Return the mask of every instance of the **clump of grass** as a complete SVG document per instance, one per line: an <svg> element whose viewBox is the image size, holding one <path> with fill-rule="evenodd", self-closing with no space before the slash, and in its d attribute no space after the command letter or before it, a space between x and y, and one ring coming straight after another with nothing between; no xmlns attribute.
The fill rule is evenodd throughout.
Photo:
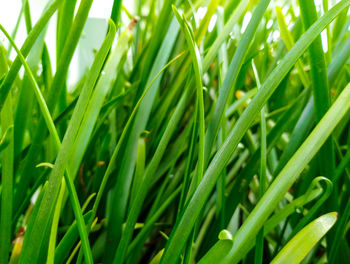
<svg viewBox="0 0 350 264"><path fill-rule="evenodd" d="M80 51L79 39L92 30L86 25L93 0L55 0L49 2L38 21L31 22L31 1L24 1L18 20L24 18L28 35L21 48L16 46L16 29L11 36L1 24L0 29L8 42L0 45L0 162L1 176L0 263L205 263L325 263L335 263L350 257L349 242L347 235L350 215L349 188L349 134L350 102L349 65L350 51L349 12L350 0L341 0L336 3L324 1L319 5L311 1L280 1L273 6L270 0L136 1L130 11L118 0L105 15L109 17L105 38L94 54L92 62L76 83L72 85L69 78L73 54ZM50 53L45 40L46 27L56 12L57 18L55 55ZM321 32L326 32L326 39L321 39Z"/></svg>

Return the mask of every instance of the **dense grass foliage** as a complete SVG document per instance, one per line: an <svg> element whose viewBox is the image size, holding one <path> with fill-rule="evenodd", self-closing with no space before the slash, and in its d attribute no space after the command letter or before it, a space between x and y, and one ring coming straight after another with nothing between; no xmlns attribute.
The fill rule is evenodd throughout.
<svg viewBox="0 0 350 264"><path fill-rule="evenodd" d="M211 0L139 0L127 9L121 0L114 0L113 6L106 8L106 24L98 29L104 36L97 49L84 49L83 41L99 35L89 17L93 0L50 0L38 21L32 21L30 1L24 1L15 29L11 34L1 25L2 42L0 46L0 162L1 183L0 192L0 263L162 263L342 263L350 258L350 86L350 0L329 1ZM85 53L92 58L86 67L82 67L77 81L72 83L73 55ZM48 23L56 22L56 46L52 50L46 41ZM16 32L23 18L28 35L21 47L17 47Z"/></svg>

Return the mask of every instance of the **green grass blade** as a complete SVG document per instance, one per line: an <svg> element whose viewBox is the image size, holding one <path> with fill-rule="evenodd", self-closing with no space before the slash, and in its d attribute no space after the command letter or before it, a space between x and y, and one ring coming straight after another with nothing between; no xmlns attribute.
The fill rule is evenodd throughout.
<svg viewBox="0 0 350 264"><path fill-rule="evenodd" d="M56 242L57 232L61 211L63 195L64 195L66 188L65 182L63 181L62 180L61 188L58 197L56 205L54 209L54 212L52 224L50 234L50 236L48 248L48 254L46 263L49 264L53 264L55 259L54 254L55 254Z"/></svg>
<svg viewBox="0 0 350 264"><path fill-rule="evenodd" d="M267 158L266 127L266 120L265 116L266 110L266 105L260 110L260 160L259 183L259 197L262 197L265 192L266 187L268 183L267 174ZM264 229L262 228L259 232L257 236L256 241L255 255L254 262L255 264L262 263L263 259L264 239ZM260 80L254 61L252 61L252 65L258 89L261 87Z"/></svg>
<svg viewBox="0 0 350 264"><path fill-rule="evenodd" d="M113 5L110 17L114 22L117 26L118 25L121 13L122 2L124 2L121 0L114 0L113 3Z"/></svg>
<svg viewBox="0 0 350 264"><path fill-rule="evenodd" d="M318 218L312 222L304 228L295 236L294 236L272 261L271 263L287 263L285 262L296 264L300 263L314 246L314 245L318 243L321 238L330 230L335 223L337 219L337 213L328 213Z"/></svg>
<svg viewBox="0 0 350 264"><path fill-rule="evenodd" d="M204 108L203 94L202 75L202 68L201 57L197 46L193 38L193 33L184 17L181 18L180 14L173 5L173 11L178 21L185 36L188 47L190 51L194 71L195 75L196 97L198 110L198 132L199 136L198 149L198 158L196 176L193 181L194 185L192 185L192 189L197 187L203 176L204 168L204 137L205 131ZM190 196L193 192L190 188Z"/></svg>
<svg viewBox="0 0 350 264"><path fill-rule="evenodd" d="M72 26L74 15L74 11L77 0L65 0L63 4L58 11L57 18L57 29L56 50L56 54L57 62L59 62L59 59L62 54L63 48L64 46L70 30Z"/></svg>
<svg viewBox="0 0 350 264"><path fill-rule="evenodd" d="M1 241L0 246L0 263L7 263L9 259L9 255L12 236L12 227L13 205L13 196L14 174L14 134L13 127L14 123L13 119L12 102L12 95L9 95L1 112L1 127L4 138L7 143L1 154L1 163L2 167L1 182L2 189L1 198L1 209L0 232ZM7 73L7 61L4 48L0 44L0 76Z"/></svg>

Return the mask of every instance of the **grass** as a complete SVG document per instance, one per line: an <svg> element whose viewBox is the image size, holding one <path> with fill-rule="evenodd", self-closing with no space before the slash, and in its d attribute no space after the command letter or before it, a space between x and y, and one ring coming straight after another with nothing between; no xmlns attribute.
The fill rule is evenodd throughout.
<svg viewBox="0 0 350 264"><path fill-rule="evenodd" d="M89 30L86 24L93 1L50 0L38 21L32 21L32 1L24 1L12 35L0 24L4 40L0 47L0 170L1 176L0 199L0 263L254 263L337 263L350 257L348 233L350 216L349 188L350 134L350 61L349 0L315 2L311 1L228 0L162 1L150 0L136 1L129 11L121 1L114 0L105 15L109 20L104 39L93 53L93 59L74 85L70 81L73 53L84 52L78 42ZM45 37L48 24L57 12L56 40L54 49L48 48ZM17 47L17 33L23 19L28 34L21 48Z"/></svg>

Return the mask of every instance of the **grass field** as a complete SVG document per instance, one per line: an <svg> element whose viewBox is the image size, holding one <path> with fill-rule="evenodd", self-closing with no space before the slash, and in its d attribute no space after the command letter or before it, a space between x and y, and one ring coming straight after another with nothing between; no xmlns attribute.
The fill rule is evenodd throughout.
<svg viewBox="0 0 350 264"><path fill-rule="evenodd" d="M38 20L33 21L31 0L24 0L13 32L0 25L0 171L1 175L0 200L0 263L104 263L199 264L224 263L346 263L350 258L350 41L350 0L315 1L311 0L276 1L264 0L135 0L132 8L126 8L121 0L114 0L112 8L105 8L106 26L98 28L88 16L93 0L50 0ZM79 70L74 70L72 60L76 54L91 56L86 68L81 62ZM16 35L21 21L25 22L27 35L22 46L17 44ZM54 22L56 39L54 47L49 47L47 41L48 24ZM104 36L97 48L91 48L93 42L99 43L97 36Z"/></svg>

